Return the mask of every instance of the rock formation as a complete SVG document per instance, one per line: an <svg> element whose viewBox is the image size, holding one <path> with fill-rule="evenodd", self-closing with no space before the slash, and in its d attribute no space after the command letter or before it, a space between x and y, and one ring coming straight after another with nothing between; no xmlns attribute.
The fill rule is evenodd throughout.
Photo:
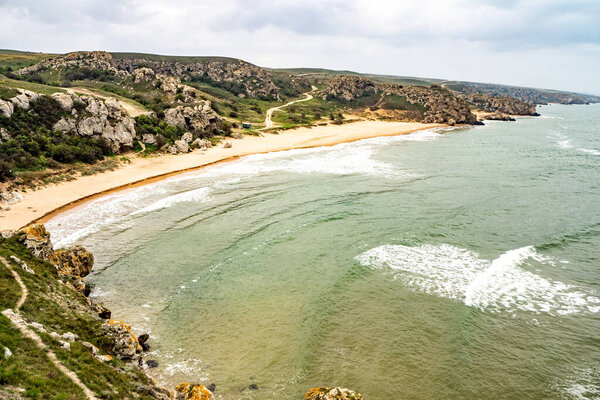
<svg viewBox="0 0 600 400"><path fill-rule="evenodd" d="M308 391L305 395L305 400L363 400L363 397L359 394L351 390L343 388L337 387L332 388L328 387L322 387L320 388L313 388Z"/></svg>
<svg viewBox="0 0 600 400"><path fill-rule="evenodd" d="M176 400L214 400L214 396L212 392L202 385L200 384L192 384L185 382L177 386L176 391Z"/></svg>
<svg viewBox="0 0 600 400"><path fill-rule="evenodd" d="M19 93L18 95L8 100L4 100L0 99L0 113L6 117L10 118L14 112L15 108L20 108L28 110L30 106L30 102L37 100L41 96L34 92L22 89L18 89Z"/></svg>
<svg viewBox="0 0 600 400"><path fill-rule="evenodd" d="M185 129L208 132L209 131L215 131L219 129L219 124L223 119L212 109L210 101L200 101L196 106L180 106L168 109L165 112L164 120L167 124Z"/></svg>
<svg viewBox="0 0 600 400"><path fill-rule="evenodd" d="M22 229L20 233L24 235L21 240L27 249L35 256L44 260L47 260L53 251L53 247L50 238L50 233L48 232L43 224L32 224Z"/></svg>
<svg viewBox="0 0 600 400"><path fill-rule="evenodd" d="M210 57L198 58L182 58L171 60L158 60L152 57L141 55L135 58L123 57L100 51L92 52L75 52L50 58L32 66L20 69L17 73L21 75L25 75L50 68L54 69L68 67L83 67L107 71L121 77L131 77L134 82L148 82L160 74L166 76L175 77L189 81L197 78L217 82L231 82L242 88L245 96L257 98L266 97L273 99L279 99L279 88L273 83L271 73L267 70L246 62L234 59Z"/></svg>
<svg viewBox="0 0 600 400"><path fill-rule="evenodd" d="M86 277L91 271L93 266L94 260L93 254L81 246L78 245L67 249L60 249L53 252L49 255L49 261L56 266L57 270L60 275L70 275L80 277Z"/></svg>
<svg viewBox="0 0 600 400"><path fill-rule="evenodd" d="M476 124L477 120L465 101L457 97L449 90L436 85L430 87L420 86L404 87L400 85L386 84L378 84L369 79L353 76L337 76L332 79L322 94L323 99L335 99L350 102L363 97L381 94L381 99L393 95L403 98L407 103L424 110L418 113L413 112L405 114L411 119L426 123L469 124Z"/></svg>
<svg viewBox="0 0 600 400"><path fill-rule="evenodd" d="M117 358L127 361L139 362L143 349L135 335L133 333L130 326L120 321L114 320L109 320L103 324L103 329L106 335L113 340L113 352Z"/></svg>
<svg viewBox="0 0 600 400"><path fill-rule="evenodd" d="M514 115L538 116L535 104L527 103L515 98L509 97L501 97L488 94L470 93L462 96L464 99L475 107L483 111L487 112Z"/></svg>
<svg viewBox="0 0 600 400"><path fill-rule="evenodd" d="M51 96L59 102L64 111L68 111L71 115L61 118L52 128L65 133L77 134L83 136L107 139L111 143L114 152L119 152L127 148L131 148L136 137L135 122L126 112L115 99L110 98L105 100L89 96L78 96L72 90L65 93L56 93Z"/></svg>

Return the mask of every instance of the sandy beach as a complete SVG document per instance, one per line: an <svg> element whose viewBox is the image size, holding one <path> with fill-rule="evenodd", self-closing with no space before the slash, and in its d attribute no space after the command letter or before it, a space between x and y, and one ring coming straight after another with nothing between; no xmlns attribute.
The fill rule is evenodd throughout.
<svg viewBox="0 0 600 400"><path fill-rule="evenodd" d="M285 131L278 134L266 134L262 137L245 136L242 140L228 139L232 144L232 148L223 148L223 144L204 151L197 150L183 155L165 155L150 157L131 157L131 163L116 170L89 176L84 176L74 180L44 187L40 189L23 193L23 200L10 206L9 210L0 210L0 230L17 229L35 221L44 222L65 210L109 193L153 182L180 173L253 154L302 148L328 146L373 137L406 134L420 130L443 126L439 124L428 124L403 122L361 121L342 125L331 125L308 128L301 128Z"/></svg>

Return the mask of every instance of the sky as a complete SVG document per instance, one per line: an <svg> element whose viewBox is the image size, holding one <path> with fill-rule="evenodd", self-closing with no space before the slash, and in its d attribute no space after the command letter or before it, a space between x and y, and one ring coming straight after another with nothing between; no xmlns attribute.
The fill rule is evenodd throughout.
<svg viewBox="0 0 600 400"><path fill-rule="evenodd" d="M382 74L476 81L575 91L600 95L600 0L278 0L26 0L0 0L0 48L59 53L81 50L127 51L174 55L210 55L236 57L264 67L316 67Z"/></svg>

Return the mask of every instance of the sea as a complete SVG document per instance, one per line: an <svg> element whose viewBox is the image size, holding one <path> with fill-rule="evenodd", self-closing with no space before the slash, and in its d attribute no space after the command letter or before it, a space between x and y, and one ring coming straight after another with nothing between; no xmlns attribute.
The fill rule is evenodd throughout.
<svg viewBox="0 0 600 400"><path fill-rule="evenodd" d="M55 217L47 225L56 248L80 243L95 254L95 267L87 280L93 287L91 296L111 309L114 318L129 323L137 334L150 333L148 358L159 362L149 373L169 388L183 381L214 384L217 399L300 399L310 387L341 386L360 392L366 400L439 399L600 399L600 104L575 106L553 105L539 107L540 117L519 117L516 122L486 122L486 126L431 129L401 136L369 139L333 146L255 155L102 197Z"/></svg>

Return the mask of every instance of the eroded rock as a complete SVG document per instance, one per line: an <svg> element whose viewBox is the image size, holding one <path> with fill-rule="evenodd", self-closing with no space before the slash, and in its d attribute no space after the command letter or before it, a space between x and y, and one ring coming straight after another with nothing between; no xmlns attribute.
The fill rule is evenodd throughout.
<svg viewBox="0 0 600 400"><path fill-rule="evenodd" d="M55 265L60 275L70 275L80 277L85 277L90 273L93 267L94 258L92 253L81 246L76 246L65 249L60 249L53 252L49 257L49 261Z"/></svg>
<svg viewBox="0 0 600 400"><path fill-rule="evenodd" d="M200 384L192 384L185 382L177 386L176 391L176 400L214 400L214 396L212 392L207 389L207 388Z"/></svg>
<svg viewBox="0 0 600 400"><path fill-rule="evenodd" d="M142 348L138 340L132 331L130 326L120 321L114 320L109 320L103 324L103 329L107 335L113 340L113 346L112 350L116 357L122 360L138 362L141 358Z"/></svg>
<svg viewBox="0 0 600 400"><path fill-rule="evenodd" d="M323 387L319 388L313 388L308 391L305 395L305 400L364 400L361 395L351 390L345 388L335 387L332 388L328 387Z"/></svg>
<svg viewBox="0 0 600 400"><path fill-rule="evenodd" d="M50 233L48 232L43 224L36 223L23 228L20 232L25 235L23 243L31 252L35 256L44 260L48 260L53 251L53 247L50 238Z"/></svg>

